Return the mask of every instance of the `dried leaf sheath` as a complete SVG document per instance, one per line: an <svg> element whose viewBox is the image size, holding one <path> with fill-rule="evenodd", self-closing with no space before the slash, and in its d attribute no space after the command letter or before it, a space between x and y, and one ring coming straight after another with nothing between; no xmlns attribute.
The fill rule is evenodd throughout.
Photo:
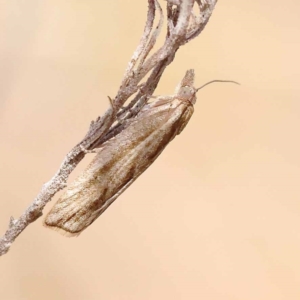
<svg viewBox="0 0 300 300"><path fill-rule="evenodd" d="M63 233L70 236L77 235L94 221L127 187L142 173L149 167L173 138L180 133L189 120L193 112L193 105L189 100L183 99L174 96L169 99L162 99L145 106L136 118L132 120L128 127L113 139L105 143L102 148L84 172L68 187L66 191L54 206L46 217L45 221L45 225L54 229L61 229Z"/></svg>

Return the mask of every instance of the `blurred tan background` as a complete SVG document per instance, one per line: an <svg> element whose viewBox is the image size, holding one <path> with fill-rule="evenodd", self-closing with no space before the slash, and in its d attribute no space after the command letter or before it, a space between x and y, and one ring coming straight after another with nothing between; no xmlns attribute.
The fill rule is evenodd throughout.
<svg viewBox="0 0 300 300"><path fill-rule="evenodd" d="M218 84L212 85L199 92L194 116L183 133L172 143L150 169L144 174L87 230L79 238L66 238L43 227L41 218L23 232L12 247L10 252L0 260L0 300L83 300L153 299L292 300L300 298L300 144L299 139L300 117L300 31L300 4L293 0L220 1L204 32L194 41L180 49L173 64L167 70L155 94L171 94L187 68L195 68L197 86L213 79L230 79L239 81L243 85ZM1 166L0 235L6 230L10 216L18 217L38 193L43 183L51 178L68 150L84 136L90 122L108 107L107 95L115 96L129 58L136 46L143 29L147 10L147 0L83 1L0 0L0 106ZM91 160L91 155L79 166L72 178Z"/></svg>

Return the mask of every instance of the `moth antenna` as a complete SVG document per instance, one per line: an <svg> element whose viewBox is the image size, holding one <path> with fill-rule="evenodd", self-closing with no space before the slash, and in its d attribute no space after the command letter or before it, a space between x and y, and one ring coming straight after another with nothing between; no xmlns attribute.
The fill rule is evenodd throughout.
<svg viewBox="0 0 300 300"><path fill-rule="evenodd" d="M213 80L208 82L196 89L196 92L208 85L212 83L218 82L227 83L233 83L239 85L241 84L235 81L227 80Z"/></svg>

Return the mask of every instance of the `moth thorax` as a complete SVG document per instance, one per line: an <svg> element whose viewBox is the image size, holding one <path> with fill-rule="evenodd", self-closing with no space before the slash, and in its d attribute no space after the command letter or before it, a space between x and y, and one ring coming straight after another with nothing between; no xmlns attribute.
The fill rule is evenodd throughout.
<svg viewBox="0 0 300 300"><path fill-rule="evenodd" d="M196 100L196 91L193 87L189 86L184 86L180 88L177 96L180 100L185 101L187 101L191 103L191 104L195 104Z"/></svg>

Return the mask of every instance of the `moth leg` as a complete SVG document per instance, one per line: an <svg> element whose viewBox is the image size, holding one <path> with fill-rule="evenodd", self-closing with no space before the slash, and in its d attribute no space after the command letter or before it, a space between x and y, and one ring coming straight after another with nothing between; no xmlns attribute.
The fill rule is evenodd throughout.
<svg viewBox="0 0 300 300"><path fill-rule="evenodd" d="M80 145L80 147L83 153L84 152L85 154L94 153L99 153L101 149L102 148L97 148L90 150L86 149L83 145Z"/></svg>
<svg viewBox="0 0 300 300"><path fill-rule="evenodd" d="M174 96L170 95L172 96L164 96L156 95L158 96L150 95L145 94L148 99L152 99L167 100L173 100L174 98ZM138 86L138 92L142 94L144 94L143 89L142 91L143 87L144 84L140 84L142 85Z"/></svg>
<svg viewBox="0 0 300 300"><path fill-rule="evenodd" d="M154 99L163 100L173 100L174 98L174 96L158 96L160 95L156 96L151 95L153 96L148 95L150 96L146 96L150 99Z"/></svg>
<svg viewBox="0 0 300 300"><path fill-rule="evenodd" d="M181 0L164 0L167 1L169 4L179 6L181 2Z"/></svg>

